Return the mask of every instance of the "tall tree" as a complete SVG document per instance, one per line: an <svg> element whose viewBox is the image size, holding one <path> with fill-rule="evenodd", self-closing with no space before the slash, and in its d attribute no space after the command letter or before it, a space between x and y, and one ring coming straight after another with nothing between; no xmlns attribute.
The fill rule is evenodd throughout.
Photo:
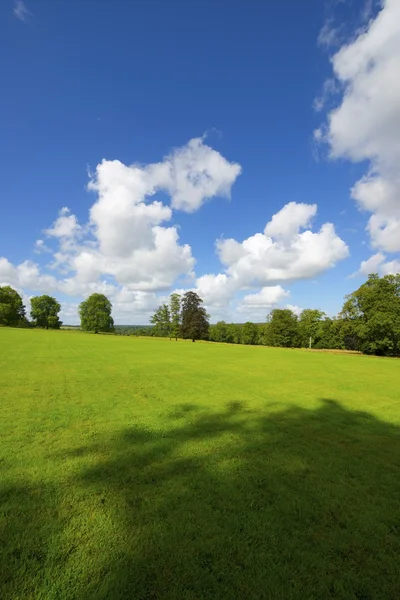
<svg viewBox="0 0 400 600"><path fill-rule="evenodd" d="M61 306L55 298L47 295L42 295L31 298L31 315L37 327L42 327L48 329L59 329L62 323L59 319L58 314L61 310Z"/></svg>
<svg viewBox="0 0 400 600"><path fill-rule="evenodd" d="M11 326L22 325L26 323L25 308L21 297L16 290L9 286L0 286L0 324Z"/></svg>
<svg viewBox="0 0 400 600"><path fill-rule="evenodd" d="M180 333L181 321L181 296L177 293L173 293L170 297L170 304L169 306L171 322L171 328L170 335L177 341L178 337Z"/></svg>
<svg viewBox="0 0 400 600"><path fill-rule="evenodd" d="M317 344L322 334L321 323L326 314L322 311L317 309L304 309L300 315L298 323L300 339L300 342L303 347L308 347L310 343L310 337L312 346L313 345Z"/></svg>
<svg viewBox="0 0 400 600"><path fill-rule="evenodd" d="M351 294L347 296L340 316L348 326L352 326L352 330L357 337L360 348L364 353L382 355L400 355L400 274L384 276L380 278L377 274L372 274L364 284Z"/></svg>
<svg viewBox="0 0 400 600"><path fill-rule="evenodd" d="M114 322L111 315L112 305L108 298L104 295L99 293L94 293L79 305L79 311L81 322L81 329L88 331L93 331L94 333L103 332L110 332L114 330Z"/></svg>
<svg viewBox="0 0 400 600"><path fill-rule="evenodd" d="M151 322L154 326L154 335L162 337L167 337L171 335L171 324L170 311L168 305L164 303L157 308L155 312L151 318Z"/></svg>
<svg viewBox="0 0 400 600"><path fill-rule="evenodd" d="M181 332L184 339L192 339L193 342L198 339L206 339L209 331L209 317L205 309L202 305L203 301L195 292L189 291L184 294L182 301L182 317Z"/></svg>
<svg viewBox="0 0 400 600"><path fill-rule="evenodd" d="M273 309L268 317L268 326L266 330L266 339L267 345L285 347L298 347L299 343L299 338L298 319L291 309Z"/></svg>

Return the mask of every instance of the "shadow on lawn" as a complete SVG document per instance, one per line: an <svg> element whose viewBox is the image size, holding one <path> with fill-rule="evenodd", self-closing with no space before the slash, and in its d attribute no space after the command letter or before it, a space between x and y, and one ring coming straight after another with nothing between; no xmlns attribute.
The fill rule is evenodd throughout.
<svg viewBox="0 0 400 600"><path fill-rule="evenodd" d="M329 598L369 600L398 598L400 587L399 561L400 551L400 430L365 413L348 411L334 400L324 400L317 410L290 408L267 414L249 410L241 403L232 401L222 413L208 413L194 406L176 406L170 417L170 427L158 433L138 427L133 427L89 447L75 449L70 455L85 465L78 483L90 496L93 509L107 515L108 534L102 533L84 549L91 561L89 573L84 571L69 592L59 589L45 598L116 600L283 598L322 599ZM37 597L23 592L23 581L15 580L16 597ZM39 519L36 533L43 532L44 520Z"/></svg>

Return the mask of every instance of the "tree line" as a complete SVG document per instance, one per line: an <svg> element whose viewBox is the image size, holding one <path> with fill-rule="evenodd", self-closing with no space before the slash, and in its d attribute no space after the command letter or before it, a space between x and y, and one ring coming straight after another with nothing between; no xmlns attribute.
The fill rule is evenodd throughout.
<svg viewBox="0 0 400 600"><path fill-rule="evenodd" d="M305 309L298 315L289 309L274 309L267 316L265 323L254 323L249 321L242 324L220 321L204 330L199 337L210 341L239 344L294 348L336 349L359 351L363 353L384 356L400 356L400 274L381 276L373 274L356 290L347 296L339 314L332 318L319 309ZM171 336L176 329L172 326L175 310L171 295L170 303L161 305L155 312L151 320L154 326L152 331L147 330L144 335ZM190 337L183 330L181 337Z"/></svg>
<svg viewBox="0 0 400 600"><path fill-rule="evenodd" d="M151 318L151 326L114 327L111 302L102 294L94 293L79 305L81 328L86 331L158 336L173 339L205 340L237 344L260 345L292 348L311 347L318 349L343 349L360 351L364 353L385 356L400 356L400 274L382 276L373 273L359 288L346 297L341 312L333 319L318 309L304 309L299 316L289 309L274 309L267 316L265 323L246 322L242 324L220 321L213 325L209 325L209 316L203 305L203 300L192 290L183 295L171 294L169 301L159 306ZM61 307L55 298L45 295L31 298L31 322L27 319L22 299L11 286L0 286L0 325L25 327L32 326L56 329L62 324L58 317Z"/></svg>
<svg viewBox="0 0 400 600"><path fill-rule="evenodd" d="M21 297L16 290L9 286L0 286L0 325L16 327L35 327L47 329L60 329L62 323L58 315L61 310L61 306L55 298L49 295L35 296L30 299L31 307L31 321L26 314L26 308ZM94 293L79 305L79 311L81 322L81 329L96 332L112 332L114 328L114 322L111 315L112 303L102 294Z"/></svg>

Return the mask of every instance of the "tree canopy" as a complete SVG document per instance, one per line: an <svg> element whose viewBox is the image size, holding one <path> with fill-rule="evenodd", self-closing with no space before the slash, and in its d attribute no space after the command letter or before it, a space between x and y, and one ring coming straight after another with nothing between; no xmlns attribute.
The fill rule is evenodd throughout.
<svg viewBox="0 0 400 600"><path fill-rule="evenodd" d="M42 327L48 329L59 329L62 323L58 317L61 307L57 300L53 297L46 295L31 297L31 315L34 322L37 327Z"/></svg>
<svg viewBox="0 0 400 600"><path fill-rule="evenodd" d="M150 320L154 327L154 335L162 337L166 337L171 335L171 323L170 310L167 304L164 303L158 307L153 315Z"/></svg>
<svg viewBox="0 0 400 600"><path fill-rule="evenodd" d="M273 309L268 318L268 324L266 336L267 345L286 347L298 347L300 344L298 325L298 316L289 309Z"/></svg>
<svg viewBox="0 0 400 600"><path fill-rule="evenodd" d="M16 290L9 286L0 286L0 324L10 326L18 326L26 323L25 308L21 297Z"/></svg>
<svg viewBox="0 0 400 600"><path fill-rule="evenodd" d="M304 309L301 313L298 320L298 325L300 341L300 346L307 347L309 344L311 338L311 345L315 344L321 336L321 324L323 319L326 315L323 311L316 309Z"/></svg>
<svg viewBox="0 0 400 600"><path fill-rule="evenodd" d="M368 354L387 355L399 356L400 352L400 274L384 276L380 278L377 274L371 274L366 282L351 294L347 296L340 316L349 324L349 329L357 341L358 346L361 351Z"/></svg>
<svg viewBox="0 0 400 600"><path fill-rule="evenodd" d="M169 307L171 322L171 329L170 334L176 341L180 333L181 321L181 296L177 293L173 293L170 297L170 303Z"/></svg>
<svg viewBox="0 0 400 600"><path fill-rule="evenodd" d="M114 322L111 315L112 305L108 298L104 295L99 293L94 293L79 305L79 313L81 321L81 328L86 331L93 331L94 333L103 332L112 332L114 329Z"/></svg>
<svg viewBox="0 0 400 600"><path fill-rule="evenodd" d="M181 334L184 339L192 339L193 342L199 339L206 339L209 331L209 317L205 309L202 305L203 301L198 295L198 294L192 291L188 291L183 295L181 313Z"/></svg>

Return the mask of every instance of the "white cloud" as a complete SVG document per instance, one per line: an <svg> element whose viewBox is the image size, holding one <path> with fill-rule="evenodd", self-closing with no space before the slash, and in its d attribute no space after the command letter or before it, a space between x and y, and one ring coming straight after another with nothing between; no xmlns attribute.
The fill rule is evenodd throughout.
<svg viewBox="0 0 400 600"><path fill-rule="evenodd" d="M70 213L69 207L64 207L59 211L59 216L50 228L46 229L45 232L47 236L58 238L66 238L73 237L79 234L81 230L81 228L78 223L76 216Z"/></svg>
<svg viewBox="0 0 400 600"><path fill-rule="evenodd" d="M382 264L381 270L382 274L382 275L395 274L400 273L400 260L393 260Z"/></svg>
<svg viewBox="0 0 400 600"><path fill-rule="evenodd" d="M42 239L39 239L35 241L34 250L34 252L38 254L45 253L49 253L52 251L51 250Z"/></svg>
<svg viewBox="0 0 400 600"><path fill-rule="evenodd" d="M44 233L47 238L36 241L35 253L43 253L50 250L52 254L51 262L44 268L28 260L14 267L6 258L0 259L0 279L4 278L12 284L37 292L53 293L58 292L71 296L86 296L93 292L101 292L115 299L115 313L127 316L130 310L134 314L148 314L159 300L156 294L170 289L176 280L184 278L187 283L194 280L194 258L189 244L180 244L177 226L168 225L174 209L192 212L213 196L222 195L229 196L231 187L241 170L239 165L229 162L200 138L193 138L186 146L176 149L160 163L128 166L117 160L103 160L90 177L88 189L97 195L90 210L88 222L81 225L75 215L66 207L62 208L56 220ZM170 196L171 207L154 197L158 190ZM127 294L131 294L129 303L122 300ZM45 272L50 268L51 274Z"/></svg>
<svg viewBox="0 0 400 600"><path fill-rule="evenodd" d="M381 252L372 255L368 260L362 261L359 270L350 277L354 277L360 275L367 276L371 274L376 273L383 275L399 273L400 271L400 260L396 260L386 261L387 256Z"/></svg>
<svg viewBox="0 0 400 600"><path fill-rule="evenodd" d="M236 163L230 163L221 154L204 144L203 138L193 138L186 146L175 150L160 163L149 166L146 170L150 180L155 186L168 191L172 199L172 207L189 213L198 210L205 201L215 196L229 197L232 185L241 173L241 166Z"/></svg>
<svg viewBox="0 0 400 600"><path fill-rule="evenodd" d="M338 262L348 256L348 248L343 240L337 236L332 223L325 223L317 233L311 232L311 222L317 211L317 206L291 202L274 215L265 227L264 233L258 233L240 242L233 239L217 239L216 249L221 262L225 268L225 273L203 275L196 280L195 289L204 300L206 305L216 309L230 310L237 291L262 287L258 293L247 295L237 308L238 312L249 311L253 303L254 309L278 304L287 292L279 285L271 286L270 283L288 282L300 279L312 278L332 267Z"/></svg>
<svg viewBox="0 0 400 600"><path fill-rule="evenodd" d="M273 282L291 281L310 278L317 276L348 256L348 248L344 241L336 235L334 227L331 223L325 223L318 232L314 233L309 229L300 233L301 229L308 227L311 219L316 214L316 205L290 203L277 213L266 226L263 234L259 232L240 243L233 239L221 240L217 241L217 250L221 261L226 267L226 271L229 276L236 280L241 288L263 286Z"/></svg>
<svg viewBox="0 0 400 600"><path fill-rule="evenodd" d="M265 226L264 233L267 236L285 241L289 241L297 235L301 229L308 227L311 223L312 218L316 215L317 209L317 204L310 205L301 203L290 202L281 209L278 213L274 214L270 222Z"/></svg>
<svg viewBox="0 0 400 600"><path fill-rule="evenodd" d="M31 15L30 11L28 10L24 1L22 0L16 0L14 1L13 12L14 16L20 20L24 22L28 21L27 20Z"/></svg>
<svg viewBox="0 0 400 600"><path fill-rule="evenodd" d="M360 208L372 213L368 226L372 246L387 253L400 251L400 85L400 0L385 0L379 13L355 39L342 47L332 58L333 70L337 82L343 91L339 105L329 113L323 137L329 145L331 158L345 158L354 162L369 161L368 173L353 186L351 194Z"/></svg>
<svg viewBox="0 0 400 600"><path fill-rule="evenodd" d="M206 274L196 279L196 291L203 300L207 306L214 308L228 307L235 293L238 289L236 282L225 274L222 273L218 274Z"/></svg>
<svg viewBox="0 0 400 600"><path fill-rule="evenodd" d="M382 264L385 260L385 255L382 253L378 253L373 255L367 260L361 262L360 268L357 274L361 274L367 276L373 273L377 273L380 269Z"/></svg>
<svg viewBox="0 0 400 600"><path fill-rule="evenodd" d="M26 288L47 293L53 292L57 289L58 285L56 278L52 276L41 273L38 265L30 261L25 261L17 266L12 265L6 258L0 256L0 284L7 284L21 288Z"/></svg>
<svg viewBox="0 0 400 600"><path fill-rule="evenodd" d="M277 285L277 286L264 287L257 293L245 295L243 299L241 304L245 307L249 308L257 308L255 309L266 308L264 309L270 308L275 305L280 303L283 299L289 295L289 292L283 289L281 286Z"/></svg>

